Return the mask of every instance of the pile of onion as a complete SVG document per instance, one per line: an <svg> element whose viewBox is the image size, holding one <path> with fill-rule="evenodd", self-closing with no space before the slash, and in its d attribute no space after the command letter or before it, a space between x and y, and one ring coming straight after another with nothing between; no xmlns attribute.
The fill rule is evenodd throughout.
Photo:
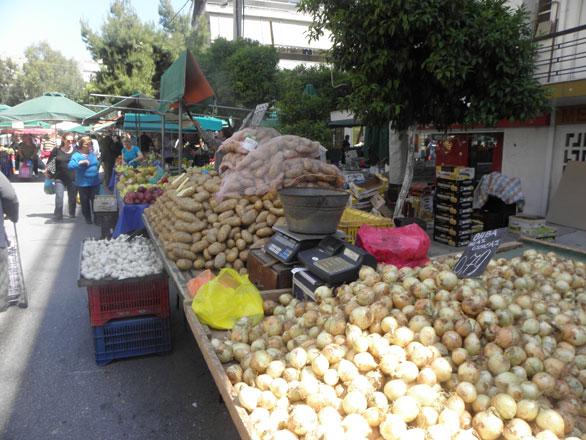
<svg viewBox="0 0 586 440"><path fill-rule="evenodd" d="M357 281L336 288L320 287L315 293L317 302L302 302L288 294L264 302L265 319L254 327L247 318L241 319L224 340L212 339L212 343L234 387L238 403L248 411L252 425L260 439L459 439L586 439L586 265L551 253L525 252L522 257L492 260L481 278L460 280L451 270L456 258L437 260L422 268L399 268L382 264L376 269L362 267Z"/></svg>

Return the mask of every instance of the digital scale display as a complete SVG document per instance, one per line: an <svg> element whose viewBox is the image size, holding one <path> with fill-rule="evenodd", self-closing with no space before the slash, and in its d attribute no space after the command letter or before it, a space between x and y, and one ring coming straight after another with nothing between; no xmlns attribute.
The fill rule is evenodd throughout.
<svg viewBox="0 0 586 440"><path fill-rule="evenodd" d="M324 271L331 274L343 272L351 270L356 266L353 264L339 256L334 256L332 257L324 258L314 263L315 266Z"/></svg>

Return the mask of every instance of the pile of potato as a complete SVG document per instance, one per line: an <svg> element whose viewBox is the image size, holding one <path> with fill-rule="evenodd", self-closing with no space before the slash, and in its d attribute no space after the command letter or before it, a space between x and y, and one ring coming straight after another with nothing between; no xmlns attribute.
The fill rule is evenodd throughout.
<svg viewBox="0 0 586 440"><path fill-rule="evenodd" d="M261 246L273 234L272 225L285 223L283 209L276 193L270 193L261 197L231 198L220 201L214 196L219 190L221 179L214 171L206 174L197 169L189 169L186 173L172 180L163 195L150 207L145 210L145 214L156 234L163 244L167 257L174 262L180 270L233 268L245 274L249 248Z"/></svg>
<svg viewBox="0 0 586 440"><path fill-rule="evenodd" d="M273 128L257 127L255 128L246 128L236 132L229 138L225 140L218 150L224 154L220 168L220 173L228 173L235 169L242 159L248 154L249 150L244 145L246 138L250 139L258 145L260 145L267 141L280 135L280 133Z"/></svg>
<svg viewBox="0 0 586 440"><path fill-rule="evenodd" d="M273 138L258 145L256 149L245 155L238 163L234 170L224 177L219 195L222 197L244 195L258 195L292 186L335 188L341 188L344 183L344 179L340 171L336 166L327 164L319 160L320 150L320 143L302 137L290 135L286 135Z"/></svg>

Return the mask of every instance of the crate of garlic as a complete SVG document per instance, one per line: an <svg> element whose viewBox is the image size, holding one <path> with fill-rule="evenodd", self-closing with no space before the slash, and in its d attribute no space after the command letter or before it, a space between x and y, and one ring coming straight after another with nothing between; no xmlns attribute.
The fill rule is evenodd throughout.
<svg viewBox="0 0 586 440"><path fill-rule="evenodd" d="M358 280L335 289L320 287L316 292L317 302L300 302L289 294L264 302L266 317L254 328L245 318L223 339L213 337L211 343L232 385L235 404L246 410L251 439L383 439L388 440L503 439L586 439L586 266L582 263L528 250L520 258L492 260L481 278L460 280L451 270L457 259L436 260L421 268L401 268L381 264L376 271L363 266Z"/></svg>

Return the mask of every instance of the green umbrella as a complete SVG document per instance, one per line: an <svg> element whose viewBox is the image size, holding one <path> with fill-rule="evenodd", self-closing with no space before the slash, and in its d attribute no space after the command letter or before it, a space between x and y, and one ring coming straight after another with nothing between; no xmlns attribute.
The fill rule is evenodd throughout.
<svg viewBox="0 0 586 440"><path fill-rule="evenodd" d="M79 121L94 114L94 112L79 104L67 98L61 93L52 93L46 93L42 96L23 102L9 109L2 112L2 117L8 117L24 121L48 121L52 122L69 121Z"/></svg>
<svg viewBox="0 0 586 440"><path fill-rule="evenodd" d="M91 127L80 125L77 126L72 128L68 130L67 131L79 134L85 134L90 132L91 131Z"/></svg>
<svg viewBox="0 0 586 440"><path fill-rule="evenodd" d="M2 112L11 108L10 106L4 104L0 104L0 112Z"/></svg>
<svg viewBox="0 0 586 440"><path fill-rule="evenodd" d="M27 121L23 123L24 128L36 128L51 129L52 125L48 123L41 121ZM16 121L3 120L0 124L0 128L15 128L15 124L18 125L20 121Z"/></svg>

